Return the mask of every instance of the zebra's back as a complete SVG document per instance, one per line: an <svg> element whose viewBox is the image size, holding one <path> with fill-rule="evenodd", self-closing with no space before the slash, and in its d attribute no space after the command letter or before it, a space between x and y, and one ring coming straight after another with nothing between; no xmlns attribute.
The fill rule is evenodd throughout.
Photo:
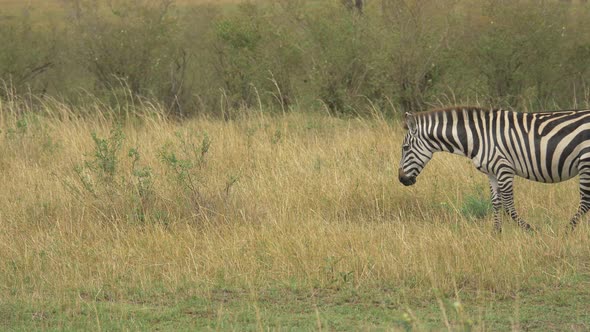
<svg viewBox="0 0 590 332"><path fill-rule="evenodd" d="M577 175L580 160L589 157L590 147L590 110L579 110L531 113L522 113L500 110L490 112L491 125L487 129L490 141L499 154L511 163L517 175L531 180L550 183L564 181Z"/></svg>

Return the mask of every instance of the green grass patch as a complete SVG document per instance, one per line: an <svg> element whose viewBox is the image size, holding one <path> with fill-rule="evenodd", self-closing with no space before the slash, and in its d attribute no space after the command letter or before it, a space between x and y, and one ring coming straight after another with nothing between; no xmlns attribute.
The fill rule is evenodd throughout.
<svg viewBox="0 0 590 332"><path fill-rule="evenodd" d="M590 299L589 276L581 276L577 281L564 286L532 292L516 292L513 296L499 297L489 294L466 294L458 292L459 296L446 296L427 298L414 298L403 290L370 288L364 289L345 288L339 289L294 289L290 288L240 289L216 288L198 291L193 295L185 296L187 288L174 292L153 292L132 300L101 298L99 290L94 296L78 294L63 300L48 299L35 301L5 300L0 302L0 328L19 331L40 330L201 330L238 330L245 331L265 329L312 330L437 330L449 328L456 330L587 330L590 326L590 317L587 312Z"/></svg>

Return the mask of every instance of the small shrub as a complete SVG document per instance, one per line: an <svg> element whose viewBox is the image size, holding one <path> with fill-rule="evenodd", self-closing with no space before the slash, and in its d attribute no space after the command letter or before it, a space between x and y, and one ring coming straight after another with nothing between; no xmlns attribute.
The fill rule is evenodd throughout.
<svg viewBox="0 0 590 332"><path fill-rule="evenodd" d="M95 132L91 134L95 146L93 159L85 162L85 166L96 174L97 174L100 179L108 183L112 183L117 172L118 160L118 154L121 149L124 138L121 127L117 127L111 131L109 138L99 138Z"/></svg>
<svg viewBox="0 0 590 332"><path fill-rule="evenodd" d="M477 188L476 192L469 194L465 197L460 209L461 214L465 217L473 219L482 219L488 216L492 212L493 208L490 198L485 195L483 188Z"/></svg>
<svg viewBox="0 0 590 332"><path fill-rule="evenodd" d="M120 189L120 184L115 181L118 174L118 170L119 158L118 154L121 149L124 136L120 127L111 130L110 137L106 138L101 138L95 133L91 134L94 144L94 150L90 159L85 161L82 165L75 165L74 170L83 189L98 199L105 191L110 197L116 190Z"/></svg>
<svg viewBox="0 0 590 332"><path fill-rule="evenodd" d="M149 207L153 204L154 197L155 195L153 185L153 176L151 168L146 166L139 166L140 154L136 147L129 150L128 156L132 159L131 174L132 176L131 181L132 187L136 189L133 196L135 201L136 211L136 218L145 223ZM156 214L156 220L160 219L158 214Z"/></svg>
<svg viewBox="0 0 590 332"><path fill-rule="evenodd" d="M124 215L131 221L146 222L153 213L154 220L160 220L157 205L151 167L140 165L140 154L137 148L130 148L127 155L130 159L130 170L123 170L121 164L125 164L121 158L121 153L124 137L121 127L118 126L111 131L109 138L101 138L95 133L91 134L94 144L94 149L89 159L74 167L77 184L67 180L63 180L64 186L78 197L82 198L89 193L93 199L80 201L91 202L97 210L102 211L104 216L112 215L112 211L119 211L118 215Z"/></svg>
<svg viewBox="0 0 590 332"><path fill-rule="evenodd" d="M160 158L171 174L176 183L180 185L186 196L189 198L190 202L197 212L201 213L204 207L208 205L203 194L204 180L200 172L204 166L206 161L206 156L209 150L211 143L209 136L205 133L202 137L200 145L195 144L190 137L184 136L180 133L175 134L179 141L179 151L171 144L164 145L160 152Z"/></svg>

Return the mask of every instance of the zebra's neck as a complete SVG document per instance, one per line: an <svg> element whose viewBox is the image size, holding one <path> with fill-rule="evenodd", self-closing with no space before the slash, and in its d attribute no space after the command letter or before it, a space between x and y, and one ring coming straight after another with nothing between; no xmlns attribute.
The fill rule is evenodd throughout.
<svg viewBox="0 0 590 332"><path fill-rule="evenodd" d="M430 148L432 152L444 151L465 156L472 158L477 152L478 138L474 139L475 131L474 123L486 121L491 112L499 112L472 107L461 107L457 108L445 109L422 113L417 117L420 134L424 141Z"/></svg>

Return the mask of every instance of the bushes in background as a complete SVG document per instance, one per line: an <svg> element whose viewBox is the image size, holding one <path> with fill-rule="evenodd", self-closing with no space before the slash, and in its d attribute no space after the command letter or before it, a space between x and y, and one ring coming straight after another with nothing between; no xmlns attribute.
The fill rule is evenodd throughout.
<svg viewBox="0 0 590 332"><path fill-rule="evenodd" d="M23 12L18 21L13 21L8 17L0 17L0 77L4 82L4 89L0 89L0 98L7 98L12 94L23 94L29 92L42 96L47 90L49 84L46 72L56 65L56 48L55 41L57 37L54 31L50 30L40 31L33 29L31 20L27 12Z"/></svg>
<svg viewBox="0 0 590 332"><path fill-rule="evenodd" d="M144 99L157 101L171 114L182 117L203 113L232 118L236 111L262 108L282 112L295 108L325 111L335 114L361 114L376 109L384 113L422 109L432 104L478 101L498 106L555 108L582 107L590 98L590 36L586 22L590 17L590 4L571 2L436 0L375 0L354 8L346 1L283 0L275 2L246 2L234 5L175 4L172 0L122 0L105 2L92 0L65 0L56 11L60 18L49 21L42 15L31 15L30 11L0 18L0 77L7 84L0 97L7 98L8 93L41 95L47 94L74 104L81 102L81 95L88 93L108 104Z"/></svg>

